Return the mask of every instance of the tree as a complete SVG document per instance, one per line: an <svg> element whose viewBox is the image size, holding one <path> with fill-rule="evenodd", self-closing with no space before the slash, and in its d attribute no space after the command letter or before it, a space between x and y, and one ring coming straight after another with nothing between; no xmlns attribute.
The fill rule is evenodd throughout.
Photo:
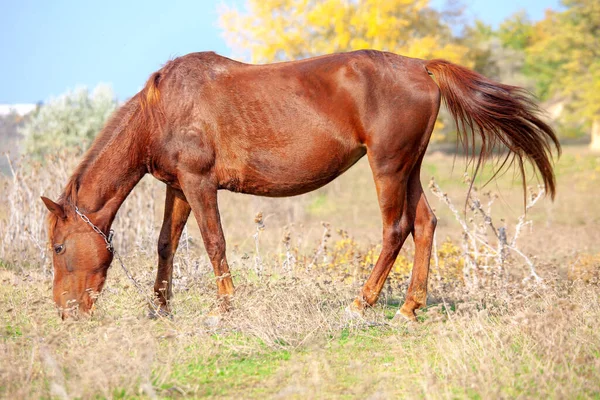
<svg viewBox="0 0 600 400"><path fill-rule="evenodd" d="M485 24L482 20L475 20L473 24L465 28L461 42L468 50L467 56L473 63L472 68L476 71L490 78L495 77L498 72L495 64L491 60L493 53L490 45L491 41L495 39L495 33L490 25Z"/></svg>
<svg viewBox="0 0 600 400"><path fill-rule="evenodd" d="M511 16L501 23L498 32L498 36L504 46L516 50L525 50L531 44L534 27L532 23L529 19L525 11L519 11Z"/></svg>
<svg viewBox="0 0 600 400"><path fill-rule="evenodd" d="M487 77L503 83L533 89L535 85L530 78L525 75L524 70L526 56L523 47L527 45L524 32L528 23L525 15L520 12L502 23L499 30L495 31L488 25L477 19L473 25L466 27L460 42L469 49L468 58L474 61L473 69Z"/></svg>
<svg viewBox="0 0 600 400"><path fill-rule="evenodd" d="M443 58L463 64L470 64L466 57L468 49L457 43L444 14L431 8L428 0L364 0L360 1L340 0L248 0L246 12L242 12L235 8L225 8L221 10L220 22L226 34L226 39L234 49L242 50L242 56L249 56L253 62L269 62L304 58L315 55L369 48L383 50L418 58Z"/></svg>
<svg viewBox="0 0 600 400"><path fill-rule="evenodd" d="M557 97L565 100L565 110L567 120L591 130L591 147L596 150L600 150L600 2L596 0L563 0L563 5L566 9L562 12L548 11L544 20L534 26L532 33L532 44L526 48L528 71L536 76L538 91L544 98Z"/></svg>
<svg viewBox="0 0 600 400"><path fill-rule="evenodd" d="M64 147L78 147L87 148L107 119L117 107L115 96L110 86L99 84L91 93L85 88L79 88L73 91L69 91L57 98L49 100L48 103L39 107L27 121L20 131L24 138L25 151L37 157L41 158L45 155L56 151Z"/></svg>

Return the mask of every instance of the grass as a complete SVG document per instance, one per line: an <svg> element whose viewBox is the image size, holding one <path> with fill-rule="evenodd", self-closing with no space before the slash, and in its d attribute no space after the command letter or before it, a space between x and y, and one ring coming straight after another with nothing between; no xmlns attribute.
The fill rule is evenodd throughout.
<svg viewBox="0 0 600 400"><path fill-rule="evenodd" d="M254 356L237 356L225 357L217 356L206 359L202 357L185 364L179 365L169 374L168 381L162 382L159 387L164 391L176 391L180 393L184 393L178 386L193 388L198 387L194 391L195 395L204 396L223 396L245 392L255 397L267 391L259 384L265 379L273 375L277 369L281 367L282 361L290 361L290 352L286 350L279 350L264 353ZM160 379L156 378L154 383L158 384Z"/></svg>
<svg viewBox="0 0 600 400"><path fill-rule="evenodd" d="M380 240L380 222L369 170L363 162L326 188L300 198L273 200L226 194L219 199L228 241L228 253L237 289L232 311L216 329L204 326L201 321L214 304L215 283L194 224L189 224L190 247L176 255L174 319L149 320L143 300L115 263L93 318L62 323L53 309L48 260L40 262L33 229L12 247L5 244L0 263L0 394L4 398L392 398L600 398L600 246L596 235L600 214L592 199L599 197L600 157L578 148L568 148L557 167L559 193L555 203L545 202L528 214L534 225L520 237L521 249L534 260L545 285L530 285L520 282L521 263L514 259L506 266L510 273L506 280L488 280L484 286L468 288L460 279L459 227L441 203L431 200L439 217L438 244L440 263L448 268L432 272L428 305L418 314L420 324L408 325L391 321L404 296L413 248L409 240L380 300L362 322L345 320L344 309L356 294L370 268L368 260ZM131 197L123 210L154 209L154 215L137 225L123 216L116 223L116 241L136 279L150 291L155 273L154 242L162 204L154 202L156 186L146 185ZM453 158L436 152L425 159L423 181L433 175L459 206L465 192L458 166L451 172ZM510 230L523 207L520 186L508 173L489 189L501 189L494 221L504 218ZM254 212L264 211L266 229L259 234L264 271L260 277L254 270ZM323 218L334 228L314 268L307 268L323 237ZM285 248L282 239L287 224L295 263L291 269L283 268ZM1 202L0 225L8 222L10 204ZM53 189L58 183L45 180L31 184ZM38 206L24 198L18 207ZM2 225L3 232L12 232L10 226ZM24 214L37 216L35 208Z"/></svg>

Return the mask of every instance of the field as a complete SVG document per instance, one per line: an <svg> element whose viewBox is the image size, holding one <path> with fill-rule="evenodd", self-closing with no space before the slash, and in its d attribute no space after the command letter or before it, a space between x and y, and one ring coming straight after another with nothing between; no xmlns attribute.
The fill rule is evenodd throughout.
<svg viewBox="0 0 600 400"><path fill-rule="evenodd" d="M51 302L51 265L45 243L43 207L39 195L57 198L77 157L55 157L48 168L24 162L15 179L3 176L0 217L0 396L7 398L176 398L181 397L262 398L600 398L600 243L597 232L600 221L600 155L591 153L584 147L568 147L557 164L558 194L555 202L542 198L528 211L515 247L532 262L541 281L530 280L530 268L524 258L512 251L500 265L483 244L471 248L478 254L470 267L466 259L462 228L446 204L425 189L439 220L436 236L436 253L430 276L428 306L418 313L419 324L396 323L391 319L404 300L413 254L412 238L407 240L378 304L367 312L364 320L349 320L343 311L359 290L378 254L381 226L374 187L366 159L326 187L298 198L266 199L228 193L220 195L221 216L228 241L228 256L237 289L232 312L215 327L204 326L202 320L215 302L215 282L194 221L190 220L176 259L172 318L148 319L144 296L150 294L156 271L155 243L161 221L163 186L149 178L144 180L125 203L114 225L116 245L126 265L146 292L142 296L115 260L93 318L62 323ZM464 210L468 185L463 182L464 160L433 150L426 158L421 177L425 188L431 177L451 199L470 229L495 248L496 242L490 227L479 222L476 211ZM520 182L511 170L473 194L485 204L494 199L490 214L495 227L505 227L510 241L525 207ZM476 188L493 174L488 166L476 181Z"/></svg>

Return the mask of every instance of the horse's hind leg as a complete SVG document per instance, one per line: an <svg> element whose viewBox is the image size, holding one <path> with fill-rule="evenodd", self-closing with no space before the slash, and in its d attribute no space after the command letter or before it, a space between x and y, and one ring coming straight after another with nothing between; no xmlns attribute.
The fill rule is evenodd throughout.
<svg viewBox="0 0 600 400"><path fill-rule="evenodd" d="M374 176L383 223L383 240L381 253L373 270L359 296L350 307L351 313L361 313L365 306L372 306L377 301L386 279L406 238L412 229L414 214L408 207L409 203L407 196L409 177L411 166L406 164L402 170L398 168L402 163L398 158L395 165L389 165L387 159L379 160L369 154L369 160Z"/></svg>
<svg viewBox="0 0 600 400"><path fill-rule="evenodd" d="M164 218L158 241L158 271L154 287L154 291L157 298L159 308L158 312L162 314L168 314L170 310L169 302L172 296L172 282L173 262L174 256L178 246L180 237L190 214L191 208L180 191L167 186L164 214ZM151 310L152 314L156 310Z"/></svg>
<svg viewBox="0 0 600 400"><path fill-rule="evenodd" d="M425 304L427 293L427 283L433 236L436 224L436 219L426 200L420 181L420 159L406 180L402 172L390 174L379 174L372 162L383 222L383 247L379 258L360 295L352 304L351 311L361 312L364 307L374 305L380 294L386 279L408 234L412 232L415 242L415 259L410 283L405 303L397 314L411 320L416 320L414 311Z"/></svg>
<svg viewBox="0 0 600 400"><path fill-rule="evenodd" d="M367 152L377 191L383 225L383 242L380 256L360 295L350 306L351 313L361 313L365 306L372 306L377 300L402 246L409 233L413 232L415 238L417 258L406 302L401 311L402 314L414 320L414 310L425 302L431 243L435 222L424 197L420 181L420 171L421 163L435 123L440 101L438 89L434 85L429 94L430 103L415 103L413 107L405 110L399 119L394 122L395 129L383 130L388 133L370 136ZM421 99L427 99L424 93Z"/></svg>
<svg viewBox="0 0 600 400"><path fill-rule="evenodd" d="M415 244L415 253L413 267L406 299L402 307L397 312L396 317L402 317L412 321L416 320L415 314L415 310L425 305L427 297L427 286L434 232L437 224L437 220L427 201L420 182L420 164L415 170L411 176L411 181L409 184L409 191L412 195L408 198L410 203L409 208L415 208L415 218L412 232Z"/></svg>

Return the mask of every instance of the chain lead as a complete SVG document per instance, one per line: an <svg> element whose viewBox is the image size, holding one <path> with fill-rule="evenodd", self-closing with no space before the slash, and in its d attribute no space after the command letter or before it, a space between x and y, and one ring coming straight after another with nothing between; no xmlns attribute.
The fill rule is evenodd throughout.
<svg viewBox="0 0 600 400"><path fill-rule="evenodd" d="M114 248L112 242L113 237L115 232L111 229L108 236L99 228L91 222L89 218L84 214L80 212L77 206L74 206L75 211L80 218L86 223L91 226L93 230L97 233L102 236L106 244L106 247L109 252L114 252Z"/></svg>

